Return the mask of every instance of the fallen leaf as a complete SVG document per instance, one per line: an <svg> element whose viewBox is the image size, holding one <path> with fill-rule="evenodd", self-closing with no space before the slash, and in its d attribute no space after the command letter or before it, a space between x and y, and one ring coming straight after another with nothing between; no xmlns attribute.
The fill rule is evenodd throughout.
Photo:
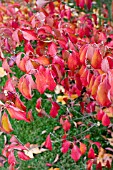
<svg viewBox="0 0 113 170"><path fill-rule="evenodd" d="M59 154L57 154L55 160L52 162L55 163L59 160Z"/></svg>
<svg viewBox="0 0 113 170"><path fill-rule="evenodd" d="M71 142L66 140L65 140L62 144L61 152L63 153L67 153L67 151L68 151L71 144Z"/></svg>
<svg viewBox="0 0 113 170"><path fill-rule="evenodd" d="M3 67L0 67L0 77L5 77L3 76L7 75Z"/></svg>
<svg viewBox="0 0 113 170"><path fill-rule="evenodd" d="M2 115L1 122L3 130L7 133L9 133L13 131L13 129L11 125L7 114L5 113Z"/></svg>
<svg viewBox="0 0 113 170"><path fill-rule="evenodd" d="M53 130L55 131L61 128L61 126L56 126L56 128L55 126Z"/></svg>
<svg viewBox="0 0 113 170"><path fill-rule="evenodd" d="M2 156L0 156L0 167L3 167L5 162L6 162L6 159Z"/></svg>
<svg viewBox="0 0 113 170"><path fill-rule="evenodd" d="M77 145L74 145L71 151L71 158L75 161L77 162L80 158L82 154L80 150Z"/></svg>
<svg viewBox="0 0 113 170"><path fill-rule="evenodd" d="M29 148L29 150L24 150L25 155L31 158L34 158L34 154L36 154L36 155L41 153L47 151L47 149L41 148L39 148L37 144L31 144Z"/></svg>
<svg viewBox="0 0 113 170"><path fill-rule="evenodd" d="M50 134L49 134L46 139L45 143L45 147L51 151L52 149L52 144L50 136Z"/></svg>
<svg viewBox="0 0 113 170"><path fill-rule="evenodd" d="M56 102L52 102L52 106L50 112L50 116L54 118L56 117L60 108L60 107Z"/></svg>

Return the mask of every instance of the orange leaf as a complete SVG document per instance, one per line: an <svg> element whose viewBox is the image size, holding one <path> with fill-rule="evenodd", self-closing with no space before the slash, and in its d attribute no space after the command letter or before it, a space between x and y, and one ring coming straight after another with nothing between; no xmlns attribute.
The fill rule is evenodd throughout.
<svg viewBox="0 0 113 170"><path fill-rule="evenodd" d="M35 61L36 61L40 64L44 65L45 66L49 65L50 63L48 58L44 56L42 56L38 57Z"/></svg>
<svg viewBox="0 0 113 170"><path fill-rule="evenodd" d="M95 99L96 96L98 87L100 83L101 77L99 75L95 80L93 85L92 88L91 94Z"/></svg>
<svg viewBox="0 0 113 170"><path fill-rule="evenodd" d="M80 60L82 64L85 64L86 60L87 47L87 46L83 48L80 54Z"/></svg>
<svg viewBox="0 0 113 170"><path fill-rule="evenodd" d="M92 58L91 63L91 64L93 68L97 69L101 68L102 57L98 49L96 49Z"/></svg>
<svg viewBox="0 0 113 170"><path fill-rule="evenodd" d="M35 83L34 83L32 78L31 75L26 74L26 75L23 76L19 79L18 88L24 97L28 99L29 101L32 97L31 92L31 88L32 89L36 88L34 87L35 85Z"/></svg>
<svg viewBox="0 0 113 170"><path fill-rule="evenodd" d="M82 155L86 153L87 148L85 144L80 142L80 150L82 154Z"/></svg>
<svg viewBox="0 0 113 170"><path fill-rule="evenodd" d="M96 99L99 103L100 105L105 106L109 106L111 104L111 100L110 102L108 95L108 92L110 88L110 86L107 80L107 78L104 78L103 82L101 83L100 84L98 87Z"/></svg>

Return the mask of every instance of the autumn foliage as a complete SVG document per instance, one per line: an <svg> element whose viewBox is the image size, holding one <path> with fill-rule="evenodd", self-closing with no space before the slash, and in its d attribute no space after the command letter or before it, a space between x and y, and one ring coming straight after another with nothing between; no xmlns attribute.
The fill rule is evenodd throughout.
<svg viewBox="0 0 113 170"><path fill-rule="evenodd" d="M1 115L0 128L1 132L8 134L11 133L10 144L5 143L0 159L0 166L2 167L7 160L10 170L14 170L17 163L14 153L17 149L18 158L25 161L33 158L33 153L36 154L43 152L47 149L51 151L53 149L52 145L51 134L50 132L39 150L39 147L28 143L23 146L16 138L13 134L13 128L9 119L23 120L29 123L33 120L32 110L27 110L27 107L20 97L22 96L27 100L32 100L34 97L34 91L38 91L41 98L37 98L36 107L37 115L41 120L44 116L53 118L57 118L64 133L61 139L61 152L65 155L69 150L70 154L70 158L77 162L85 153L87 157L87 170L90 170L94 163L99 170L99 168L111 166L113 157L103 149L100 142L91 140L89 134L83 138L87 141L87 146L83 139L79 140L73 133L73 140L68 140L68 132L73 128L79 128L84 122L74 122L76 126L72 127L73 123L74 114L69 110L65 113L59 116L61 105L68 105L73 106L78 104L83 117L89 115L95 120L95 123L90 123L88 128L95 126L99 127L100 124L108 129L112 127L113 109L113 84L113 34L112 32L113 28L112 23L108 22L106 27L103 22L101 26L99 26L98 19L98 13L87 14L83 12L79 12L75 9L68 6L68 1L64 1L63 4L61 0L55 1L38 0L34 1L26 0L20 3L18 2L0 3L0 60L2 64L0 68L0 79L6 78L5 85L1 87L0 98L0 107ZM75 0L74 3L81 9L87 8L87 10L91 10L92 4L92 0ZM42 94L46 94L47 99L51 104L50 114L45 112L42 103ZM16 66L23 73L21 77L17 77L13 70ZM18 51L17 48L22 45L24 46L24 51ZM57 95L56 99L52 96L53 92ZM104 157L106 157L106 162L103 162ZM96 146L98 153L94 151ZM27 8L29 4L31 8Z"/></svg>

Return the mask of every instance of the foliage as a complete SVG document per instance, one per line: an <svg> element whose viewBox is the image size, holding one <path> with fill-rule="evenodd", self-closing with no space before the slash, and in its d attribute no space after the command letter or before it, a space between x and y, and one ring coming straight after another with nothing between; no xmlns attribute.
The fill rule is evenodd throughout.
<svg viewBox="0 0 113 170"><path fill-rule="evenodd" d="M0 72L1 85L0 94L0 115L1 119L0 123L1 137L5 134L4 141L4 146L0 158L0 166L3 167L8 163L9 169L14 170L20 166L17 160L29 161L39 154L45 154L48 150L51 152L60 147L60 154L69 155L74 162L79 162L81 159L86 161L86 169L89 170L93 167L100 170L103 167L111 168L113 158L112 139L113 135L112 130L113 106L112 104L113 98L113 89L112 85L113 69L113 27L111 22L103 23L108 16L110 21L112 17L111 12L105 4L99 10L94 7L94 3L90 0L76 0L72 3L60 0L56 1L32 1L26 0L23 2L4 2L0 4L0 33L1 37L0 42L0 59L1 63ZM21 134L15 135L15 130L20 122L21 128L24 124L27 127L31 125L35 126L35 120L40 124L46 120L46 132L41 128L42 134L48 133L44 136L44 140L39 142L39 144L27 141L19 141ZM60 158L59 152L51 163L46 162L47 167L51 169L58 169L61 167L54 167ZM58 139L59 146L55 145L55 134ZM100 10L103 10L104 17L102 18ZM105 140L108 141L108 144L102 142ZM97 0L97 4L101 5ZM95 133L101 136L98 137ZM34 128L34 131L38 130Z"/></svg>

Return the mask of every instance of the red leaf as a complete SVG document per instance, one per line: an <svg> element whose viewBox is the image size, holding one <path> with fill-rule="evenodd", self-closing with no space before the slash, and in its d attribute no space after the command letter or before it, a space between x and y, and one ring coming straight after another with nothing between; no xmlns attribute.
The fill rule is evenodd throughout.
<svg viewBox="0 0 113 170"><path fill-rule="evenodd" d="M62 144L61 152L63 153L66 153L68 151L71 144L71 142L66 140L66 142L65 140Z"/></svg>
<svg viewBox="0 0 113 170"><path fill-rule="evenodd" d="M47 88L51 91L53 91L55 89L56 85L56 83L52 74L51 70L48 68L46 70L46 76Z"/></svg>
<svg viewBox="0 0 113 170"><path fill-rule="evenodd" d="M68 68L73 71L78 67L79 67L80 61L79 60L79 56L77 52L73 52L73 53L69 55L68 62Z"/></svg>
<svg viewBox="0 0 113 170"><path fill-rule="evenodd" d="M36 80L37 89L42 95L46 89L47 88L51 91L53 91L54 90L56 86L56 82L55 82L51 72L49 68L47 68L45 69L42 65L41 67L40 65L39 70L37 70L36 76L35 74Z"/></svg>
<svg viewBox="0 0 113 170"><path fill-rule="evenodd" d="M3 130L7 133L11 133L9 132L13 131L12 127L9 120L8 116L5 112L2 116L1 121L2 126Z"/></svg>
<svg viewBox="0 0 113 170"><path fill-rule="evenodd" d="M45 68L41 66L39 69L40 70L37 70L36 76L35 74L36 80L37 90L42 94L43 94L47 87L46 78L46 72Z"/></svg>
<svg viewBox="0 0 113 170"><path fill-rule="evenodd" d="M88 160L86 164L87 164L87 170L92 170L93 160Z"/></svg>
<svg viewBox="0 0 113 170"><path fill-rule="evenodd" d="M97 113L96 117L98 121L99 119L101 122L103 115L106 113L101 110Z"/></svg>
<svg viewBox="0 0 113 170"><path fill-rule="evenodd" d="M100 142L93 142L93 144L95 144L98 148L98 150L101 146Z"/></svg>
<svg viewBox="0 0 113 170"><path fill-rule="evenodd" d="M50 133L47 137L44 145L45 145L45 147L51 151L52 149L52 144L50 136Z"/></svg>
<svg viewBox="0 0 113 170"><path fill-rule="evenodd" d="M71 151L71 158L75 161L77 162L80 158L82 154L79 148L77 147L79 146L74 145Z"/></svg>
<svg viewBox="0 0 113 170"><path fill-rule="evenodd" d="M25 161L28 160L30 160L30 158L23 153L25 152L18 151L18 158Z"/></svg>
<svg viewBox="0 0 113 170"><path fill-rule="evenodd" d="M107 114L105 112L102 118L102 124L105 126L109 126L110 122L110 120Z"/></svg>
<svg viewBox="0 0 113 170"><path fill-rule="evenodd" d="M36 104L36 108L37 110L41 109L41 102L42 98L40 97L41 98L37 99Z"/></svg>
<svg viewBox="0 0 113 170"><path fill-rule="evenodd" d="M56 102L52 102L52 107L50 111L50 116L54 118L56 117L60 108L60 107Z"/></svg>
<svg viewBox="0 0 113 170"><path fill-rule="evenodd" d="M28 40L25 44L24 48L25 52L30 52L28 51L34 52L34 50L30 42Z"/></svg>
<svg viewBox="0 0 113 170"><path fill-rule="evenodd" d="M90 159L94 159L95 157L95 155L94 150L91 146L88 152L88 158Z"/></svg>
<svg viewBox="0 0 113 170"><path fill-rule="evenodd" d="M70 130L71 125L69 121L66 119L63 123L62 125L65 132L66 131Z"/></svg>

